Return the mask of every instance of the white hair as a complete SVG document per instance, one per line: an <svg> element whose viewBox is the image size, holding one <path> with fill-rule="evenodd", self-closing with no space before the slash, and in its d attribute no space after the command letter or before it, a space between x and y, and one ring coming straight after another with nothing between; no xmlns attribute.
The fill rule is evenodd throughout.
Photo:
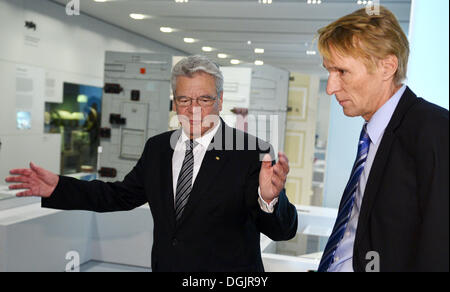
<svg viewBox="0 0 450 292"><path fill-rule="evenodd" d="M223 91L223 75L218 65L207 58L201 55L193 55L185 58L178 62L174 67L172 71L172 78L171 80L172 84L172 88L174 96L175 96L176 85L178 76L183 76L190 77L194 74L198 72L204 72L211 75L215 78L215 83L217 94L220 95Z"/></svg>

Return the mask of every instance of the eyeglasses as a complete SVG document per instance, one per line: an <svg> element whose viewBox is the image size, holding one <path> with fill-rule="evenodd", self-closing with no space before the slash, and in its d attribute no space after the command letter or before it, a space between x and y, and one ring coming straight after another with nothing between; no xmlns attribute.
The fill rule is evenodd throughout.
<svg viewBox="0 0 450 292"><path fill-rule="evenodd" d="M217 97L206 96L202 96L195 99L188 97L182 96L178 96L174 98L177 105L181 107L186 107L191 106L193 101L196 100L198 105L201 107L207 107L212 106L217 99Z"/></svg>

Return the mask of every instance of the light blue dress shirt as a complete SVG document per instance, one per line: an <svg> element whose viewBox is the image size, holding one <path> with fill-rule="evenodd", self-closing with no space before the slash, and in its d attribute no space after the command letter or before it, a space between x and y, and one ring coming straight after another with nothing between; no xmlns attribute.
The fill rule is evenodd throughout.
<svg viewBox="0 0 450 292"><path fill-rule="evenodd" d="M371 141L368 154L364 168L360 178L358 187L357 188L355 201L349 223L347 225L345 234L336 251L334 261L327 271L332 272L353 272L353 250L360 210L366 185L375 156L387 126L402 96L406 89L406 85L403 85L372 117L367 126L367 131Z"/></svg>

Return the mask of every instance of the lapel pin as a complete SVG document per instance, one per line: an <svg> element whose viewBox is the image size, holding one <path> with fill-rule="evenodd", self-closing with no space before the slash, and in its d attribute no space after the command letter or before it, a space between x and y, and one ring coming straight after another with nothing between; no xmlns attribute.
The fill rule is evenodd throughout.
<svg viewBox="0 0 450 292"><path fill-rule="evenodd" d="M216 160L218 160L219 162L220 158L221 157L216 156Z"/></svg>

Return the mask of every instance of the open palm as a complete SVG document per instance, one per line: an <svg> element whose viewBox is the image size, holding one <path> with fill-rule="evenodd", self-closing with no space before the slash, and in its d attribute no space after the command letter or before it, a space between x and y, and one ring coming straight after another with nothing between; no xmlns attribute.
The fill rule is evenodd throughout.
<svg viewBox="0 0 450 292"><path fill-rule="evenodd" d="M23 189L24 191L17 194L16 196L20 197L27 196L50 197L57 185L59 181L59 176L51 172L39 167L32 163L30 163L30 169L14 169L10 171L10 174L13 175L6 178L6 182L13 183L18 183L9 186L9 189L14 190L18 190Z"/></svg>

